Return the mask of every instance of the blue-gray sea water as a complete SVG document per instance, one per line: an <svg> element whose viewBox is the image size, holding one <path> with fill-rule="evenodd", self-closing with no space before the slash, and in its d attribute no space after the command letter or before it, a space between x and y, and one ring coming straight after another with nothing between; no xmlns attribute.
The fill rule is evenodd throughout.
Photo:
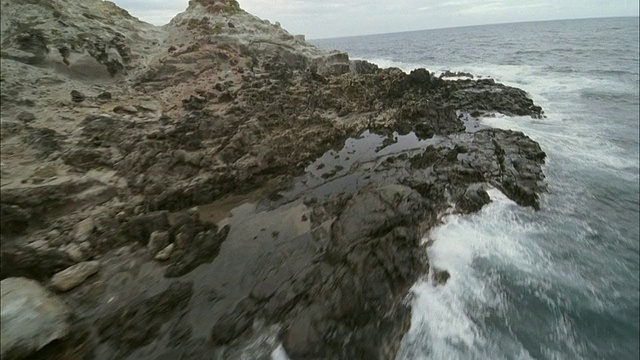
<svg viewBox="0 0 640 360"><path fill-rule="evenodd" d="M435 72L447 70L468 72L524 89L547 113L544 119L500 116L482 119L483 124L522 131L541 144L549 157L545 167L549 188L540 211L519 207L495 190L491 191L493 202L475 215L448 217L445 224L424 236L436 240L428 250L432 266L448 270L452 277L445 286L436 286L426 279L414 285L412 325L402 344L398 359L639 359L639 42L639 18L610 18L506 24L422 31L313 41L320 48L345 50L353 58L365 59L385 67L395 66L407 71L421 66Z"/></svg>

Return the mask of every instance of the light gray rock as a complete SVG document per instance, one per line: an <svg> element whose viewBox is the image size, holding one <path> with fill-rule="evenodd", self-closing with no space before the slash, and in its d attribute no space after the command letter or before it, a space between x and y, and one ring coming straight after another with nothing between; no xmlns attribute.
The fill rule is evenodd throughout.
<svg viewBox="0 0 640 360"><path fill-rule="evenodd" d="M8 278L1 281L1 347L0 358L5 359L25 358L42 348L51 342L55 340L64 338L70 331L68 320L70 312L66 305L58 298L35 281L24 278Z"/></svg>
<svg viewBox="0 0 640 360"><path fill-rule="evenodd" d="M75 225L73 229L74 239L75 237L76 242L81 243L88 239L95 229L95 224L92 217L88 217Z"/></svg>
<svg viewBox="0 0 640 360"><path fill-rule="evenodd" d="M51 286L56 290L62 292L70 290L76 287L86 280L90 276L98 272L100 268L100 261L89 261L76 264L62 271L57 273L52 277Z"/></svg>
<svg viewBox="0 0 640 360"><path fill-rule="evenodd" d="M45 240L37 240L30 243L29 242L29 247L30 247L36 250L40 250L45 249L49 247L49 243Z"/></svg>
<svg viewBox="0 0 640 360"><path fill-rule="evenodd" d="M147 245L149 252L151 256L155 256L159 251L165 248L169 244L170 238L168 231L155 231L151 233L148 245Z"/></svg>
<svg viewBox="0 0 640 360"><path fill-rule="evenodd" d="M172 243L167 246L159 252L156 254L154 259L160 261L165 261L169 259L174 249L174 244Z"/></svg>
<svg viewBox="0 0 640 360"><path fill-rule="evenodd" d="M87 260L86 254L84 253L79 245L75 244L71 243L73 244L69 244L66 248L65 251L69 256L71 259L77 262L81 262L82 261Z"/></svg>

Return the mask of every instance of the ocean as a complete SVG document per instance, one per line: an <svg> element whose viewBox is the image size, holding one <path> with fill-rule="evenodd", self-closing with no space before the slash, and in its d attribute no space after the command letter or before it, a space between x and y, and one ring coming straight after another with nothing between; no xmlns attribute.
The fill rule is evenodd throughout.
<svg viewBox="0 0 640 360"><path fill-rule="evenodd" d="M465 216L448 216L443 224L424 236L435 241L427 250L433 267L449 270L451 277L445 286L436 286L427 278L413 286L412 326L403 340L398 359L638 359L640 330L639 191L639 21L638 17L552 21L478 26L320 40L311 41L321 48L347 51L352 59L365 59L384 67L398 67L406 71L421 67L437 73L446 70L468 72L524 89L545 111L545 118L495 116L481 119L482 123L494 127L521 131L540 143L548 158L544 167L550 191L544 195L540 212L517 206L497 190L489 191L493 202L478 213Z"/></svg>

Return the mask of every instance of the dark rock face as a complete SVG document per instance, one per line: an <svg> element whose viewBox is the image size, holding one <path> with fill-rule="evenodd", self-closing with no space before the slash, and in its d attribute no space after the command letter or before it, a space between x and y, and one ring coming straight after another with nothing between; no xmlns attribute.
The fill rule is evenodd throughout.
<svg viewBox="0 0 640 360"><path fill-rule="evenodd" d="M291 358L325 358L344 359L359 358L380 359L392 357L410 321L410 311L398 295L405 293L427 266L426 256L420 250L420 238L419 225L425 211L424 200L416 191L404 186L392 185L361 193L347 203L332 228L332 235L322 260L325 264L321 269L333 269L330 273L323 274L320 270L322 286L310 297L311 303L298 314L290 324L285 336L285 347ZM371 346L372 341L376 343L375 347Z"/></svg>
<svg viewBox="0 0 640 360"><path fill-rule="evenodd" d="M107 341L116 349L117 357L121 358L128 355L132 350L148 344L157 337L162 326L177 313L182 312L193 294L193 284L184 282L175 282L162 292L149 298L138 298L126 303L118 310L103 317L98 324L100 341Z"/></svg>
<svg viewBox="0 0 640 360"><path fill-rule="evenodd" d="M16 205L9 205L2 203L0 205L0 230L3 235L16 235L25 231L28 227L31 220L31 214L23 209Z"/></svg>
<svg viewBox="0 0 640 360"><path fill-rule="evenodd" d="M448 271L444 270L438 270L434 272L434 282L439 285L443 285L447 282L450 277L450 275Z"/></svg>
<svg viewBox="0 0 640 360"><path fill-rule="evenodd" d="M3 243L0 252L0 278L3 279L11 277L24 277L41 281L47 279L56 273L74 264L74 262L67 253L55 249L37 250L25 245L13 242L7 243Z"/></svg>
<svg viewBox="0 0 640 360"><path fill-rule="evenodd" d="M547 188L541 168L546 156L538 144L519 132L494 129L467 132L456 112L478 110L541 116L524 92L488 81L444 81L421 68L408 75L396 69L378 69L361 63L355 72L321 78L277 66L263 78L247 78L224 105L224 115L213 110L215 97L229 89L226 85L184 100L185 119L162 118L163 129L148 133L148 124L128 122L117 116L91 116L84 119L80 147L62 154L64 162L79 169L99 165L113 168L128 181L131 193L145 196L137 209L143 213L113 224L112 242L123 244L133 240L146 247L152 234L162 232L174 250L163 265L153 266L148 279L131 278L129 286L144 288L148 282L169 285L175 279L188 278L193 285L161 295L143 295L119 310L104 310L102 319L90 317L85 321L99 324L99 341L89 336L89 341L109 345L105 353L121 358L190 358L239 353L244 340L256 335L256 320L280 326L279 338L291 358L392 359L410 325L411 312L406 300L411 285L430 270L420 238L454 202L457 213L468 214L479 210L491 200L484 188L495 186L520 205L540 208L539 194ZM278 178L303 176L305 166L331 148L339 148L347 137L359 135L366 129L387 137L380 146L402 145L388 135L412 133L431 144L416 150L394 152L369 161L371 167L336 168L314 185L300 185L297 193L282 193L264 200L264 207L221 228L201 221L192 206L211 203L226 195L248 193ZM445 269L434 272L434 282L445 285L449 277ZM339 181L352 178L358 184L347 189ZM24 224L19 215L14 222L16 231ZM165 309L162 314L142 303ZM53 265L38 271L50 275ZM316 199L298 206L306 196ZM335 189L327 193L317 192L323 187Z"/></svg>
<svg viewBox="0 0 640 360"><path fill-rule="evenodd" d="M100 166L114 167L128 181L135 192L145 194L148 210L177 210L212 202L226 194L248 192L282 175L299 175L304 166L330 148L338 146L348 137L357 137L365 128L382 135L415 133L419 138L427 139L437 135L451 135L465 130L455 111L498 111L508 114L540 116L541 112L521 90L484 80L446 81L435 77L423 68L407 74L397 69L378 69L365 63L357 63L363 68L353 73L327 77L325 82L317 82L304 73L282 66L259 78L248 78L235 89L223 115L210 109L217 104L207 99L229 93L227 85L215 87L212 92L183 99L183 107L190 113L183 119L165 118L166 126L162 133L156 132L146 138L139 136L149 125L127 122L116 116L89 116L84 121L82 146L64 154L65 162L82 169ZM333 119L335 113L344 118L344 125L338 125ZM511 192L519 191L514 183Z"/></svg>
<svg viewBox="0 0 640 360"><path fill-rule="evenodd" d="M70 94L71 96L72 101L78 103L82 102L86 99L85 95L80 92L76 90L72 90Z"/></svg>
<svg viewBox="0 0 640 360"><path fill-rule="evenodd" d="M165 273L165 277L179 277L186 274L205 262L211 262L215 256L217 256L222 242L224 241L230 228L226 227L219 231L209 230L198 233L186 243L182 243L178 242L173 254L171 262ZM183 235L185 233L181 233L177 236Z"/></svg>
<svg viewBox="0 0 640 360"><path fill-rule="evenodd" d="M466 186L475 183L489 183L502 191L511 199L520 205L539 208L539 194L547 188L541 168L545 157L538 144L519 132L495 129L489 129L451 139L453 148L429 146L422 155L414 156L410 161L413 168L425 170L415 173L405 181L409 184L415 184L424 196L432 196L443 193L446 186L458 203L458 210L463 213L476 211L489 201L484 190L470 189Z"/></svg>
<svg viewBox="0 0 640 360"><path fill-rule="evenodd" d="M490 202L490 198L486 191L482 187L477 184L473 184L468 187L462 196L461 196L456 205L456 210L461 213L466 214L475 212L479 211L482 207Z"/></svg>
<svg viewBox="0 0 640 360"><path fill-rule="evenodd" d="M150 235L155 231L163 231L169 229L168 212L164 211L158 211L137 216L130 219L123 227L123 235L131 239L139 242L143 245L147 245Z"/></svg>

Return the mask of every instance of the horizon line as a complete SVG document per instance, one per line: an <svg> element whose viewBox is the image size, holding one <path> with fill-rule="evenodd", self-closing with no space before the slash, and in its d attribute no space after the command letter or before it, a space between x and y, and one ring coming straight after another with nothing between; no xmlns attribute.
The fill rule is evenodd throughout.
<svg viewBox="0 0 640 360"><path fill-rule="evenodd" d="M512 21L501 22L482 24L477 24L457 26L450 26L430 28L396 31L381 33L371 33L352 35L338 36L318 38L308 38L307 41L320 40L342 39L347 38L361 37L408 33L426 31L452 29L499 25L518 24L527 23L548 22L557 21L578 20L601 19L626 18L640 18L640 15L636 16L627 16L623 15L621 16L599 16L575 18L563 18L539 20L534 20Z"/></svg>

